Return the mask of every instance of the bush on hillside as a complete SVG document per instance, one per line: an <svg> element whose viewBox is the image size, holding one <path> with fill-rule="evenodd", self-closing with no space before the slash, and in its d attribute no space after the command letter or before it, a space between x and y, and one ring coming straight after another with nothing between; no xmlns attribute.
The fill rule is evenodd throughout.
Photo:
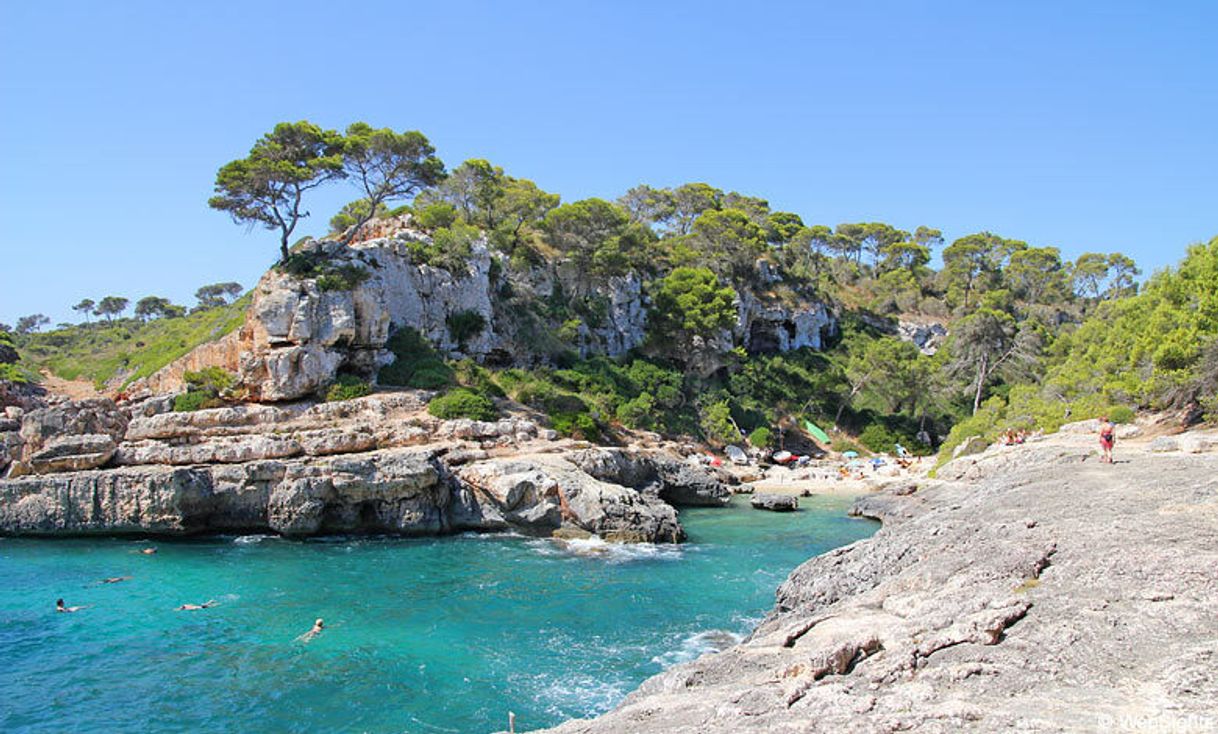
<svg viewBox="0 0 1218 734"><path fill-rule="evenodd" d="M174 397L173 412L193 412L201 409L223 407L225 403L218 398L205 392L196 390L189 390Z"/></svg>
<svg viewBox="0 0 1218 734"><path fill-rule="evenodd" d="M491 400L466 388L457 388L446 394L432 399L428 404L428 412L437 418L446 419L468 418L473 420L488 421L495 420L499 415Z"/></svg>
<svg viewBox="0 0 1218 734"><path fill-rule="evenodd" d="M339 374L334 382L328 388L325 395L325 401L330 402L348 400L369 395L372 390L368 382L350 374Z"/></svg>
<svg viewBox="0 0 1218 734"><path fill-rule="evenodd" d="M395 332L386 343L386 348L396 356L394 362L382 368L378 374L378 383L382 385L437 390L450 386L453 382L453 371L429 342L415 328L403 327Z"/></svg>
<svg viewBox="0 0 1218 734"><path fill-rule="evenodd" d="M858 437L859 442L873 453L895 453L895 444L900 441L898 436L881 423L871 423Z"/></svg>
<svg viewBox="0 0 1218 734"><path fill-rule="evenodd" d="M773 436L772 431L768 428L763 426L756 429L748 436L748 441L751 446L758 448L767 448L771 446L773 442Z"/></svg>
<svg viewBox="0 0 1218 734"><path fill-rule="evenodd" d="M486 320L480 313L470 310L464 310L449 315L446 319L446 324L451 337L455 340L461 350L465 350L469 340L481 334L486 325Z"/></svg>
<svg viewBox="0 0 1218 734"><path fill-rule="evenodd" d="M196 371L188 371L182 376L188 390L176 396L174 402L174 412L192 412L202 409L222 407L227 403L221 398L231 392L236 383L236 376L220 367L213 366Z"/></svg>
<svg viewBox="0 0 1218 734"><path fill-rule="evenodd" d="M598 441L601 437L601 428L594 418L588 413L563 412L551 415L551 425L561 435L572 438L591 441Z"/></svg>

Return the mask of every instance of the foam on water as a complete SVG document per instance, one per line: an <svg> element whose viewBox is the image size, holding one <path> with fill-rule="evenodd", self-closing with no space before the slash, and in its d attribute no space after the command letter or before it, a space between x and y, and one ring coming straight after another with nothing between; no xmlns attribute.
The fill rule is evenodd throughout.
<svg viewBox="0 0 1218 734"><path fill-rule="evenodd" d="M237 545L250 545L260 543L266 540L277 538L274 536L264 534L252 534L235 537L232 542Z"/></svg>
<svg viewBox="0 0 1218 734"><path fill-rule="evenodd" d="M676 649L670 650L660 655L655 656L651 660L665 668L678 664L688 662L711 652L718 652L739 643L743 639L744 635L720 629L697 632L684 638Z"/></svg>
<svg viewBox="0 0 1218 734"><path fill-rule="evenodd" d="M674 544L632 543L608 542L596 536L587 538L569 539L532 539L527 544L542 556L559 556L603 559L607 563L627 563L644 560L679 560L683 554L683 546Z"/></svg>

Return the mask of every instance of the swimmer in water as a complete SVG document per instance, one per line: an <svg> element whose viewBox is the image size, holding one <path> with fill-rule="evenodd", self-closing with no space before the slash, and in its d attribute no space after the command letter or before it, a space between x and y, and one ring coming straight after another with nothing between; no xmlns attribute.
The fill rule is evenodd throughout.
<svg viewBox="0 0 1218 734"><path fill-rule="evenodd" d="M296 641L307 642L314 638L322 632L324 628L324 624L323 619L318 618L310 630L296 638Z"/></svg>
<svg viewBox="0 0 1218 734"><path fill-rule="evenodd" d="M150 547L148 548L144 548L139 551L141 554L150 555L158 553L156 547Z"/></svg>
<svg viewBox="0 0 1218 734"><path fill-rule="evenodd" d="M110 584L122 582L128 580L132 578L131 576L122 576L120 577L112 577L106 578L101 580L100 583L105 584Z"/></svg>
<svg viewBox="0 0 1218 734"><path fill-rule="evenodd" d="M69 607L65 606L65 601L61 598L56 601L56 611L62 613L70 613L79 611L86 608L85 606L75 606Z"/></svg>
<svg viewBox="0 0 1218 734"><path fill-rule="evenodd" d="M201 604L183 604L176 608L175 611L193 611L205 609L215 606L218 604L215 600L209 600Z"/></svg>

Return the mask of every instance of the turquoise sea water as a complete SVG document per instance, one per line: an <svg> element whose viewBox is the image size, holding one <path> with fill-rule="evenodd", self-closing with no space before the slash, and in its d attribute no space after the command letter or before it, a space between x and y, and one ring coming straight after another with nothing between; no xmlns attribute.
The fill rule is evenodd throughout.
<svg viewBox="0 0 1218 734"><path fill-rule="evenodd" d="M157 555L140 555L148 540L0 540L0 731L250 732L257 731L480 732L507 729L507 711L515 711L519 732L605 711L646 678L677 662L694 658L730 635L744 634L772 605L774 589L796 565L815 554L870 535L878 525L845 517L848 499L811 498L794 515L753 511L739 501L731 508L682 511L690 542L680 546L610 546L588 542L569 544L511 536L462 536L441 539L335 538L301 543L260 536L157 543ZM307 644L293 640L323 617L328 629ZM220 605L202 611L174 612L176 605L213 599ZM54 602L89 606L76 614L57 614ZM100 585L101 578L127 575L131 581Z"/></svg>

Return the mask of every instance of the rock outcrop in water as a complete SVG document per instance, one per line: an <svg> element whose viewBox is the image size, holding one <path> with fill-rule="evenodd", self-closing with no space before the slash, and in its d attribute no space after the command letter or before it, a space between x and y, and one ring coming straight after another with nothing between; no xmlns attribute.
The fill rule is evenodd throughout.
<svg viewBox="0 0 1218 734"><path fill-rule="evenodd" d="M640 274L632 272L591 282L568 261L549 262L524 270L513 270L505 257L476 242L462 271L416 262L413 247L431 242L428 236L410 227L408 218L380 221L375 238L344 245L333 240L303 244L299 256L313 256L332 270L346 269L361 275L341 289L317 276L303 277L271 269L253 290L253 301L242 328L217 341L206 344L147 378L134 383L127 392L142 397L182 390L184 372L216 365L237 374L250 399L266 402L290 401L313 395L331 383L340 370L374 378L379 368L394 359L385 345L395 329L414 328L444 354L500 364L533 364L550 358L539 346L539 332L554 333L562 323L537 323L538 304L575 297L595 307L595 317L579 319L570 346L584 356L602 354L617 358L644 343L649 305ZM824 339L836 331L838 321L825 304L813 299L783 304L746 291L739 293L737 322L718 339L717 349L725 354L737 345L755 353L822 347ZM480 319L484 327L459 341L449 327L455 317ZM707 374L722 365L713 359L701 367Z"/></svg>
<svg viewBox="0 0 1218 734"><path fill-rule="evenodd" d="M3 421L0 442L12 464L8 479L0 480L0 533L31 535L146 533L185 535L198 533L270 531L292 536L355 532L428 535L467 531L515 530L538 535L595 535L614 541L678 542L684 538L673 504L726 504L730 491L716 474L663 453L621 449L612 451L614 472L598 471L588 449L578 448L522 417L489 422L435 419L423 410L430 392L405 391L333 403L241 406L184 413L167 412L168 400L119 407L109 400L71 401Z"/></svg>
<svg viewBox="0 0 1218 734"><path fill-rule="evenodd" d="M949 463L941 474L964 480L932 481L859 500L856 513L884 520L883 528L871 538L814 558L795 570L778 591L776 606L743 644L668 670L649 680L614 710L591 721L573 721L551 730L557 734L613 733L983 731L1212 731L1217 725L1218 683L1218 455L1154 454L1126 443L1119 448L1117 465L1099 464L1092 437L1065 435L1022 447L999 447Z"/></svg>

